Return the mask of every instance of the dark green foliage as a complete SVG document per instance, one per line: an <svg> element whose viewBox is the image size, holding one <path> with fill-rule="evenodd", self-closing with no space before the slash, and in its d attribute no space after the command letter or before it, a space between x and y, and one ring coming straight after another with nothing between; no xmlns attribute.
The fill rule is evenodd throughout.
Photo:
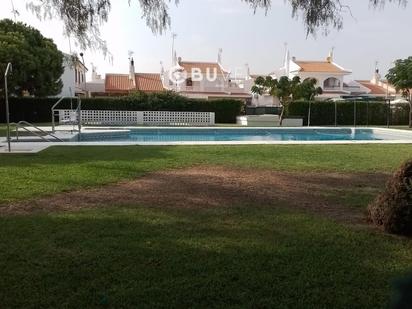
<svg viewBox="0 0 412 309"><path fill-rule="evenodd" d="M394 288L395 292L393 296L392 297L392 303L390 307L390 308L397 309L401 309L410 308L410 304L412 304L412 274L407 275L409 276L404 276L401 278L397 279L394 283Z"/></svg>
<svg viewBox="0 0 412 309"><path fill-rule="evenodd" d="M263 106L246 106L245 111L246 115L260 115L269 114L280 115L282 110L282 108L281 107Z"/></svg>
<svg viewBox="0 0 412 309"><path fill-rule="evenodd" d="M376 102L371 102L340 102L336 103L337 107L337 125L386 125L388 118L388 104L382 101ZM322 102L316 101L311 103L311 119L310 124L316 126L331 125L335 125L335 102ZM404 125L408 124L409 104L395 104L397 105L392 105L390 113L390 125ZM288 105L287 112L287 117L302 117L304 121L304 125L308 125L308 120L309 102L303 101L296 101ZM356 120L355 117L355 104L356 106Z"/></svg>
<svg viewBox="0 0 412 309"><path fill-rule="evenodd" d="M302 83L300 77L296 76L290 79L286 76L282 76L278 79L274 79L270 76L265 77L259 76L255 81L255 83L251 90L253 93L261 95L264 94L270 94L271 96L279 98L282 108L280 115L280 123L282 123L285 113L290 103L294 100L302 99L313 100L315 96L322 93L322 89L318 87L315 87L317 79L307 78Z"/></svg>
<svg viewBox="0 0 412 309"><path fill-rule="evenodd" d="M400 168L387 183L385 191L377 197L375 201L369 205L368 210L370 220L375 224L382 227L386 232L404 235L412 235L412 159L403 164Z"/></svg>
<svg viewBox="0 0 412 309"><path fill-rule="evenodd" d="M215 121L218 123L236 123L236 116L243 114L244 102L238 100L228 99L205 100L195 99L191 99L169 92L148 94L142 93L126 97L118 97L96 98L82 99L82 109L95 110L124 110L147 111L187 111L210 112L215 112L216 116ZM31 122L51 122L51 108L57 100L57 98L10 98L10 105L11 121L18 122L16 121L25 120ZM66 99L58 108L63 109L68 109L71 105L70 99ZM5 116L3 103L0 107L0 122L4 122ZM77 105L76 99L72 99L74 109Z"/></svg>
<svg viewBox="0 0 412 309"><path fill-rule="evenodd" d="M386 76L388 80L391 84L395 86L396 90L401 92L404 97L408 99L411 106L409 117L409 127L412 127L412 95L411 91L412 87L412 55L406 59L399 59L395 61L395 67L391 68Z"/></svg>
<svg viewBox="0 0 412 309"><path fill-rule="evenodd" d="M15 23L9 19L0 20L0 97L4 97L4 73L7 65L10 61L14 67L8 78L9 94L17 96L22 96L23 92L27 92L31 95L38 96L47 96L56 95L60 93L62 86L60 78L64 71L63 66L63 55L57 48L53 41L42 36L39 31L22 23Z"/></svg>
<svg viewBox="0 0 412 309"><path fill-rule="evenodd" d="M390 69L386 77L391 84L394 85L397 90L402 92L405 97L409 99L410 93L410 89L412 89L412 55L406 59L399 59L395 61L395 66Z"/></svg>
<svg viewBox="0 0 412 309"><path fill-rule="evenodd" d="M319 95L323 93L323 91L321 87L316 87L317 81L315 78L307 78L298 84L293 95L295 99L300 99L310 101L308 100L313 100L316 95Z"/></svg>

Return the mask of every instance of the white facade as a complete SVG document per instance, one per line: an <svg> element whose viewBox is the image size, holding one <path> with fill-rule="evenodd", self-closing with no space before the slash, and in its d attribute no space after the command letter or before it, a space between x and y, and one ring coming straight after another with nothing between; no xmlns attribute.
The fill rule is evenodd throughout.
<svg viewBox="0 0 412 309"><path fill-rule="evenodd" d="M64 97L77 96L75 95L86 96L86 77L87 69L85 65L78 59L77 55L64 54L63 65L64 63L64 72L61 78L63 85L62 91L59 96Z"/></svg>
<svg viewBox="0 0 412 309"><path fill-rule="evenodd" d="M335 62L334 61L333 51L330 52L328 57L323 61L312 61L298 60L294 57L291 58L289 51L286 51L284 66L279 70L274 73L272 77L277 78L285 75L291 79L296 76L300 77L301 81L302 81L308 78L314 78L317 82L315 87L319 87L323 90L323 94L319 96L320 99L339 97L343 95L350 95L350 91L345 88L344 78L352 73L351 70L346 69Z"/></svg>
<svg viewBox="0 0 412 309"><path fill-rule="evenodd" d="M91 81L86 83L86 88L89 95L89 96L95 93L96 94L104 94L105 92L105 79L102 78L101 75L97 74L97 69L92 63L92 79Z"/></svg>
<svg viewBox="0 0 412 309"><path fill-rule="evenodd" d="M219 51L218 62L183 61L180 57L175 57L173 67L166 71L163 68L161 73L163 84L165 89L176 91L180 94L192 98L201 98L205 99L222 98L233 98L250 100L251 96L249 91L245 90L244 83L232 78L231 73L222 66L221 61L221 51Z"/></svg>

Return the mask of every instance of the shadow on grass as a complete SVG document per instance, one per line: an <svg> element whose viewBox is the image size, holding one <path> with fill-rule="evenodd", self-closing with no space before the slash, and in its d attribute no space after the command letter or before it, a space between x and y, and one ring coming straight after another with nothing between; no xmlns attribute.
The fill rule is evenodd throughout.
<svg viewBox="0 0 412 309"><path fill-rule="evenodd" d="M121 179L133 178L149 172L170 168L174 168L190 164L190 160L177 160L170 147L139 147L53 147L37 155L17 155L0 157L0 185L2 192L0 199L0 203L18 199L22 199L47 194L53 194L62 191L99 185L117 181Z"/></svg>
<svg viewBox="0 0 412 309"><path fill-rule="evenodd" d="M363 231L354 231L343 226L297 213L271 209L238 207L220 209L176 210L164 210L135 207L122 207L115 210L86 211L74 213L27 217L0 217L0 303L5 307L98 307L104 305L111 307L225 307L231 306L252 307L301 308L317 307L330 308L378 308L387 306L390 291L389 280L406 271L411 264L412 245L409 241Z"/></svg>
<svg viewBox="0 0 412 309"><path fill-rule="evenodd" d="M3 156L0 162L0 166L8 167L17 166L32 166L38 164L51 164L55 165L76 164L90 163L91 161L104 162L118 161L120 162L124 161L126 162L142 160L149 158L164 158L173 146L166 147L146 146L88 146L70 147L72 146L53 146L37 154L20 154Z"/></svg>

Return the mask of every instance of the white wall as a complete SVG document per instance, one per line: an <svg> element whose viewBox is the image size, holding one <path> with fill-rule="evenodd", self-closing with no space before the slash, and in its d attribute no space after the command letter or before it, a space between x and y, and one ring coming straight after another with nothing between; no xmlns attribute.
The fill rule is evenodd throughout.
<svg viewBox="0 0 412 309"><path fill-rule="evenodd" d="M85 94L86 82L86 68L81 64L77 61L73 61L73 56L64 53L63 66L64 64L64 72L61 78L63 85L62 90L59 96L75 96L77 92ZM78 77L76 83L76 71L79 72Z"/></svg>
<svg viewBox="0 0 412 309"><path fill-rule="evenodd" d="M303 72L297 72L295 73L291 73L291 79L295 76L299 76L301 78L301 82L307 78L314 78L318 81L316 86L321 87L324 91L324 81L329 78L335 78L339 80L340 84L340 88L335 90L343 90L343 86L344 78L345 74L327 73L323 73L307 72L309 73Z"/></svg>
<svg viewBox="0 0 412 309"><path fill-rule="evenodd" d="M279 106L281 105L279 99L269 95L256 95L252 94L252 105L255 106Z"/></svg>
<svg viewBox="0 0 412 309"><path fill-rule="evenodd" d="M62 92L58 95L61 97L66 96L64 97L69 97L74 95L75 89L75 77L74 68L68 65L65 65L64 72L61 78L63 85Z"/></svg>

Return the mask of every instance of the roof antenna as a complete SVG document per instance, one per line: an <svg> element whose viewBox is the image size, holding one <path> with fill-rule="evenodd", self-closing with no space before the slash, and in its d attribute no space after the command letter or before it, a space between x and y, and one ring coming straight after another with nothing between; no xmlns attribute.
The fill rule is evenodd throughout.
<svg viewBox="0 0 412 309"><path fill-rule="evenodd" d="M14 22L17 22L17 16L21 15L19 13L15 8L14 5L13 0L9 0L11 1L12 11L13 16L14 14Z"/></svg>
<svg viewBox="0 0 412 309"><path fill-rule="evenodd" d="M327 58L327 61L330 63L334 61L334 53L335 47L332 46L332 47Z"/></svg>
<svg viewBox="0 0 412 309"><path fill-rule="evenodd" d="M175 45L175 40L177 36L177 34L176 33L172 33L172 52L171 50L172 56L172 65L174 65L175 53L174 47Z"/></svg>
<svg viewBox="0 0 412 309"><path fill-rule="evenodd" d="M221 48L219 48L218 53L218 61L217 61L220 65L222 62L222 57L223 49Z"/></svg>

